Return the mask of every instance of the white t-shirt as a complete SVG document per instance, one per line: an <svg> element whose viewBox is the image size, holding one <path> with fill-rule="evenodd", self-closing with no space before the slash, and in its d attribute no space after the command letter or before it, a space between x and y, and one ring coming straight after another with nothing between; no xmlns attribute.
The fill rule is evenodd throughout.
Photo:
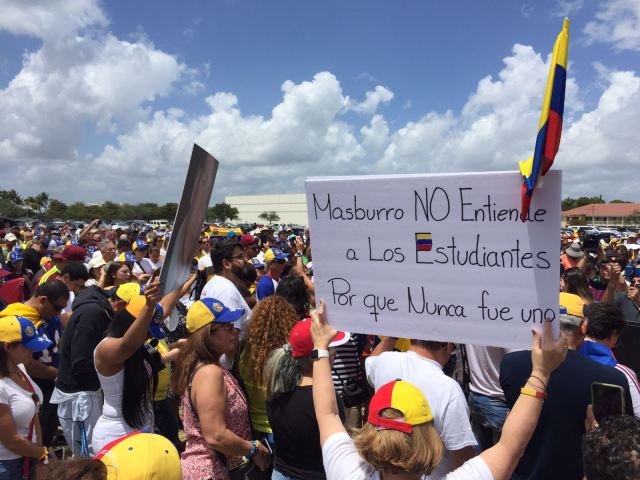
<svg viewBox="0 0 640 480"><path fill-rule="evenodd" d="M203 271L213 266L211 256L209 255L205 255L198 260L198 270Z"/></svg>
<svg viewBox="0 0 640 480"><path fill-rule="evenodd" d="M75 298L75 294L74 292L70 290L69 293L69 298L68 302L66 306L62 311L62 313L72 313L72 304Z"/></svg>
<svg viewBox="0 0 640 480"><path fill-rule="evenodd" d="M9 377L2 377L0 380L0 404L4 404L9 407L17 432L22 437L27 438L29 430L29 426L35 414L35 405L30 391L24 389L18 385ZM0 441L0 461L19 458L22 456L15 453L7 448ZM17 365L26 377L27 377L39 399L40 404L43 400L43 396L40 388L27 373L23 365ZM35 427L29 441L35 442L36 436Z"/></svg>
<svg viewBox="0 0 640 480"><path fill-rule="evenodd" d="M163 264L163 260L161 259L154 263L150 258L149 258L144 257L140 262L140 264L144 273L148 274L152 274L156 269L161 268Z"/></svg>
<svg viewBox="0 0 640 480"><path fill-rule="evenodd" d="M344 431L332 435L326 440L322 448L323 462L327 480L381 480L381 475L373 466L366 463L359 454L351 438ZM459 468L443 477L444 480L493 480L492 474L483 459L477 456L465 463ZM430 478L424 475L423 479Z"/></svg>
<svg viewBox="0 0 640 480"><path fill-rule="evenodd" d="M220 275L216 275L207 282L204 287L201 294L201 298L214 298L222 302L228 308L232 310L243 308L245 313L235 322L240 331L240 338L243 338L251 315L251 310L246 302L234 284L226 278Z"/></svg>
<svg viewBox="0 0 640 480"><path fill-rule="evenodd" d="M428 478L433 480L442 478L453 469L453 463L450 452L469 446L477 445L469 420L469 409L463 393L457 382L443 373L442 367L438 362L423 357L412 351L404 353L398 352L385 352L378 356L366 358L365 367L368 381L376 390L385 384L397 379L401 379L410 382L423 392L432 411L434 427L441 437L445 450L441 461Z"/></svg>
<svg viewBox="0 0 640 480"><path fill-rule="evenodd" d="M465 348L467 355L471 379L470 388L472 392L494 398L505 400L504 395L499 380L500 364L505 355L511 351L516 351L503 348L468 345Z"/></svg>

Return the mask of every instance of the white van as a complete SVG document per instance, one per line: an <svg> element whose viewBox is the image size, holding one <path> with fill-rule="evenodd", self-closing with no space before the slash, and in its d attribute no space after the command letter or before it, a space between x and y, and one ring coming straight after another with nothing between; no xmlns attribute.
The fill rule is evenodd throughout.
<svg viewBox="0 0 640 480"><path fill-rule="evenodd" d="M167 227L169 223L169 221L164 219L154 219L149 222L150 225L155 229L162 227Z"/></svg>

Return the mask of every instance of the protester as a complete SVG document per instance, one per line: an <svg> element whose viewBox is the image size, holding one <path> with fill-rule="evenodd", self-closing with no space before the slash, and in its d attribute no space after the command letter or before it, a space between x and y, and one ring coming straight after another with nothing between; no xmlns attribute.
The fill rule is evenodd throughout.
<svg viewBox="0 0 640 480"><path fill-rule="evenodd" d="M434 471L432 478L441 478L461 465L475 455L474 448L477 444L469 420L469 410L463 393L458 383L443 373L442 368L448 361L455 346L450 343L412 339L410 349L405 353L391 351L397 339L392 337L387 337L382 340L365 361L365 368L368 381L376 390L391 381L400 378L416 386L426 398L433 413L433 425L444 445L445 450L440 461Z"/></svg>
<svg viewBox="0 0 640 480"><path fill-rule="evenodd" d="M478 450L482 452L490 448L498 442L509 410L499 380L500 363L504 357L510 350L505 348L470 345L465 345L464 350L468 364L470 379L468 400L471 416L471 423L478 445Z"/></svg>
<svg viewBox="0 0 640 480"><path fill-rule="evenodd" d="M308 298L308 293L307 288L302 278L296 275L291 275L286 277L279 282L275 292L275 295L283 298L294 307L299 319L303 319L309 317L309 310L310 306Z"/></svg>
<svg viewBox="0 0 640 480"><path fill-rule="evenodd" d="M51 341L37 333L35 326L29 319L19 316L8 316L0 319L0 478L14 479L35 478L35 460L42 460L47 457L47 450L42 444L38 415L38 409L43 400L42 392L27 372L24 365L30 362L33 351L40 351L51 345Z"/></svg>
<svg viewBox="0 0 640 480"><path fill-rule="evenodd" d="M201 294L201 298L215 298L232 310L243 310L242 314L238 321L241 332L241 339L247 327L251 314L250 308L236 286L243 282L244 255L238 243L233 240L227 240L214 246L211 251L212 264L215 274L205 285ZM222 362L230 366L231 362L227 363L226 355Z"/></svg>
<svg viewBox="0 0 640 480"><path fill-rule="evenodd" d="M578 351L584 339L584 322L582 300L576 295L571 295L575 300L575 304L568 304L566 298L563 301L568 313L561 315L560 322L561 338L565 339L569 347L566 359L556 370L551 379L534 379L529 377L532 366L529 351L523 351L507 354L501 363L500 372L500 383L504 392L507 404L513 409L523 385L530 379L534 387L546 387L547 398L536 428L513 475L513 480L556 478L570 480L581 480L583 475L581 449L581 440L585 430L585 413L591 401L591 383L596 382L618 385L624 389L625 407L626 413L633 414L628 382L623 374L615 369L596 362L582 355Z"/></svg>
<svg viewBox="0 0 640 480"><path fill-rule="evenodd" d="M561 265L565 271L572 268L578 268L584 270L586 265L585 258L585 254L581 247L579 242L573 242L565 249L564 253L560 256L561 261Z"/></svg>
<svg viewBox="0 0 640 480"><path fill-rule="evenodd" d="M372 480L396 476L399 472L408 480L418 479L429 474L436 468L442 453L443 445L433 425L433 416L429 404L420 390L404 380L393 380L380 388L371 400L367 424L351 440L339 419L326 351L336 332L327 322L323 304L314 316L312 334L318 359L313 364L313 391L314 405L319 427L325 468L328 480L366 478ZM523 390L506 421L498 444L462 465L444 478L452 480L472 479L505 480L509 478L534 430L542 408L545 389L535 388ZM529 378L539 377L546 383L555 369L562 363L566 355L566 341L552 339L550 322L545 322L543 337L535 331L531 353L532 367Z"/></svg>
<svg viewBox="0 0 640 480"><path fill-rule="evenodd" d="M130 300L127 306L115 315L109 326L108 336L97 345L94 352L95 367L104 397L102 413L95 426L91 443L92 450L96 452L115 439L138 429L149 430L153 428L153 385L157 385L158 371L165 368L160 353L145 342L150 332L156 330L159 323L172 311L183 292L182 286L160 298L159 278L145 287L144 296L139 295Z"/></svg>
<svg viewBox="0 0 640 480"><path fill-rule="evenodd" d="M146 274L151 274L157 269L162 267L163 261L160 257L160 248L156 247L151 247L149 250L149 258L145 257L140 261L142 268Z"/></svg>
<svg viewBox="0 0 640 480"><path fill-rule="evenodd" d="M614 306L603 303L589 305L586 312L587 321L586 328L586 337L579 351L583 355L599 363L613 367L623 373L627 379L634 413L636 417L640 417L640 383L634 371L630 368L618 362L611 349L618 344L626 325L622 312Z"/></svg>
<svg viewBox="0 0 640 480"><path fill-rule="evenodd" d="M275 293L282 273L289 257L280 250L276 248L270 248L265 252L263 262L266 266L266 273L260 280L257 285L256 294L258 301L260 301Z"/></svg>
<svg viewBox="0 0 640 480"><path fill-rule="evenodd" d="M178 372L174 379L174 391L182 396L182 420L187 437L185 451L181 454L184 480L196 480L205 479L224 480L229 479L229 471L241 467L243 455L251 460L248 469L254 464L261 470L265 470L270 462L268 450L260 441L252 440L247 401L236 379L220 362L220 357L224 354L232 356L238 344L238 331L233 324L245 313L239 309L231 310L215 298L205 298L194 303L187 313L187 329L190 335L186 343L181 349Z"/></svg>
<svg viewBox="0 0 640 480"><path fill-rule="evenodd" d="M135 432L118 439L108 445L94 458L79 458L51 463L48 467L42 469L43 475L39 476L39 480L112 480L116 479L137 480L181 480L182 476L179 455L174 446L164 437L150 433Z"/></svg>
<svg viewBox="0 0 640 480"><path fill-rule="evenodd" d="M286 343L289 337L291 330L298 320L295 310L281 297L274 296L266 299L253 310L239 362L239 375L248 397L249 409L249 414L254 432L256 432L261 441L264 436L273 446L273 438L266 411L266 385L263 370L267 360L272 351Z"/></svg>
<svg viewBox="0 0 640 480"><path fill-rule="evenodd" d="M64 247L63 251L59 254L53 255L52 259L54 263L54 266L40 277L37 284L42 284L50 280L55 279L60 276L62 269L67 262L74 261L84 262L86 255L86 250L80 246L74 245L69 245Z"/></svg>
<svg viewBox="0 0 640 480"><path fill-rule="evenodd" d="M578 295L581 297L585 304L589 304L593 302L593 296L589 286L588 280L583 271L580 268L574 267L565 270L561 278L561 291Z"/></svg>
<svg viewBox="0 0 640 480"><path fill-rule="evenodd" d="M640 448L640 420L629 415L608 416L595 428L585 434L582 446L582 451L584 462L584 472L586 480L635 480L640 478L640 459L638 455Z"/></svg>
<svg viewBox="0 0 640 480"><path fill-rule="evenodd" d="M140 294L140 287L137 283L131 282L112 289L108 294L97 286L88 287L79 293L74 302L72 315L63 333L60 345L60 365L55 388L50 402L58 405L58 416L66 441L74 455L88 455L94 427L102 412L102 393L93 360L94 350L103 338L114 314L120 312L133 297Z"/></svg>
<svg viewBox="0 0 640 480"><path fill-rule="evenodd" d="M273 351L266 364L264 374L267 387L267 413L275 441L274 468L271 480L322 480L326 478L320 445L320 436L313 406L312 388L313 382L311 353L313 349L313 341L311 335L311 319L306 319L296 323L292 330L287 344ZM328 348L333 349L350 337L341 332L339 338L334 338ZM341 421L346 420L341 399L336 395L336 400ZM265 304L271 300L267 299Z"/></svg>
<svg viewBox="0 0 640 480"><path fill-rule="evenodd" d="M98 285L103 288L116 287L116 288L131 281L132 276L130 266L123 262L117 261L113 261L108 267L103 278L103 283Z"/></svg>

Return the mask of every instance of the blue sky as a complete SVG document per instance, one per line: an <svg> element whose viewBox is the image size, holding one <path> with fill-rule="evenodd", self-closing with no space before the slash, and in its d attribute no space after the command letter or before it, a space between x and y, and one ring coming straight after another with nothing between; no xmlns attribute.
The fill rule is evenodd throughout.
<svg viewBox="0 0 640 480"><path fill-rule="evenodd" d="M566 13L571 19L570 63L564 136L556 166L565 170L564 195L600 195L639 201L628 175L638 159L637 140L629 125L640 124L638 57L640 49L640 0L515 2L339 1L138 1L54 0L31 3L28 9L20 0L0 0L0 82L0 162L9 173L0 188L14 188L28 196L45 189L64 201L174 201L178 198L190 146L196 140L223 162L213 200L221 200L225 194L270 193L302 191L306 174L393 173L515 169L518 161L532 152L551 48ZM70 171L84 179L71 188L63 182L50 182Z"/></svg>

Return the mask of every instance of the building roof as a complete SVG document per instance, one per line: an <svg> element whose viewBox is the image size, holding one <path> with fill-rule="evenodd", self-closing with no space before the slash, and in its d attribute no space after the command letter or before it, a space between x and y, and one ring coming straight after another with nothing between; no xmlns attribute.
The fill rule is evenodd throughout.
<svg viewBox="0 0 640 480"><path fill-rule="evenodd" d="M562 216L566 216L611 217L625 217L635 215L640 215L640 203L603 203L601 204L592 204L568 210L562 212Z"/></svg>

